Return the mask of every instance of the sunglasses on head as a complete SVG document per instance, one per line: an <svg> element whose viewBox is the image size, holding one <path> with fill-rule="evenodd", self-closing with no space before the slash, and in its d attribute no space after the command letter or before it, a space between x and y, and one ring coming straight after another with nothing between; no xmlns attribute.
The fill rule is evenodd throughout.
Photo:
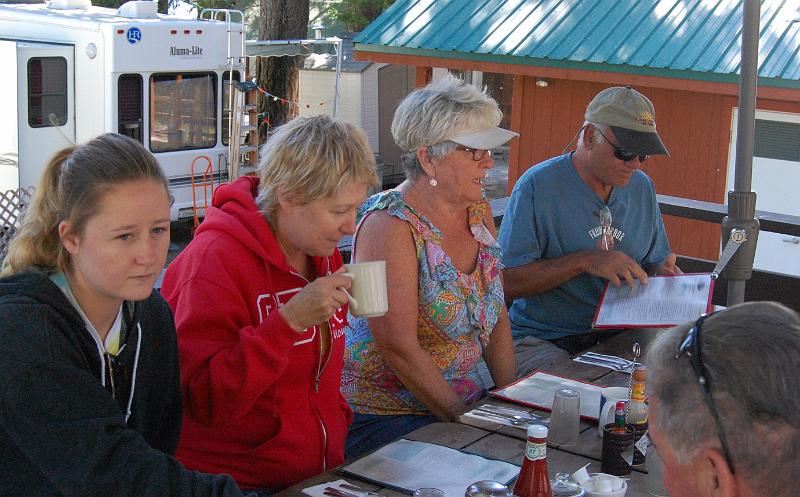
<svg viewBox="0 0 800 497"><path fill-rule="evenodd" d="M704 366L702 355L700 337L700 333L702 325L707 318L716 313L712 313L701 316L683 338L675 355L675 359L679 359L684 354L689 357L691 366L702 391L704 399L712 415L714 421L716 433L721 445L725 459L732 473L734 473L734 466L732 456L725 435L715 403L711 394L711 385Z"/></svg>
<svg viewBox="0 0 800 497"><path fill-rule="evenodd" d="M649 157L648 155L637 154L630 151L622 147L618 146L608 139L600 129L599 127L595 126L596 131L611 145L614 151L614 156L618 159L624 162L628 162L633 160L638 157L639 162L642 163L646 161Z"/></svg>

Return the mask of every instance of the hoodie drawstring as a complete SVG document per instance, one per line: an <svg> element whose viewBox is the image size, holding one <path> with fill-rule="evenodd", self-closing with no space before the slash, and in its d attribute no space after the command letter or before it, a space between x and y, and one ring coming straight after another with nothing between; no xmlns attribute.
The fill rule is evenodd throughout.
<svg viewBox="0 0 800 497"><path fill-rule="evenodd" d="M137 340L137 344L134 361L130 392L125 414L125 422L127 423L132 411L131 412L132 403L135 391L139 358L140 354L142 332L140 324L137 321L137 327L138 333Z"/></svg>

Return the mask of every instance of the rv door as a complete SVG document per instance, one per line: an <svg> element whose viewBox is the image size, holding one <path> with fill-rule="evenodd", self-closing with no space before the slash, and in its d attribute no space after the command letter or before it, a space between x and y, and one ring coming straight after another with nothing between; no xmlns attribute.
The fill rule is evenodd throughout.
<svg viewBox="0 0 800 497"><path fill-rule="evenodd" d="M62 45L39 43L17 42L17 106L19 186L24 187L36 186L48 160L57 151L75 142L75 111L74 47L70 45Z"/></svg>

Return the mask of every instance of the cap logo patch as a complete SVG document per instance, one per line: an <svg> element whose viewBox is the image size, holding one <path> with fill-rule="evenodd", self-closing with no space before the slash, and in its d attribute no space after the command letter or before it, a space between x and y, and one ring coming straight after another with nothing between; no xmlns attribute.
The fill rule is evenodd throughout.
<svg viewBox="0 0 800 497"><path fill-rule="evenodd" d="M651 112L644 110L646 111L642 111L637 121L641 124L648 126L655 126L655 121L654 116Z"/></svg>

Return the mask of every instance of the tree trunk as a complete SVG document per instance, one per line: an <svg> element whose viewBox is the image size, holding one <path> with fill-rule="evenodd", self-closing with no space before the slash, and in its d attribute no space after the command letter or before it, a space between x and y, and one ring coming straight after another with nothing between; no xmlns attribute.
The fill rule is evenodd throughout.
<svg viewBox="0 0 800 497"><path fill-rule="evenodd" d="M257 84L266 91L284 100L276 100L259 93L258 112L262 116L259 128L262 143L265 141L270 128L280 125L298 114L297 106L288 102L297 102L299 95L299 67L303 60L302 56L259 58L257 66ZM309 15L309 0L260 0L260 13L259 40L295 39L306 38Z"/></svg>

